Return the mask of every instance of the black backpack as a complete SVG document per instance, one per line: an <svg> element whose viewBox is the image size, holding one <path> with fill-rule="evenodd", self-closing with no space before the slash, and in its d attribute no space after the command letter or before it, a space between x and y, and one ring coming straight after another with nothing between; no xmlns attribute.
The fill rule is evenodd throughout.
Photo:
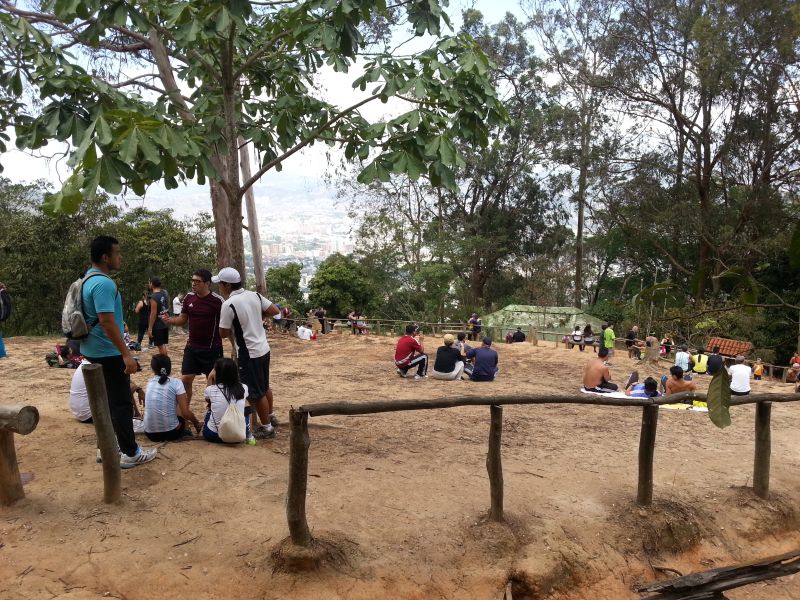
<svg viewBox="0 0 800 600"><path fill-rule="evenodd" d="M4 288L0 290L0 322L5 321L10 317L12 310L12 303L10 295L7 290Z"/></svg>

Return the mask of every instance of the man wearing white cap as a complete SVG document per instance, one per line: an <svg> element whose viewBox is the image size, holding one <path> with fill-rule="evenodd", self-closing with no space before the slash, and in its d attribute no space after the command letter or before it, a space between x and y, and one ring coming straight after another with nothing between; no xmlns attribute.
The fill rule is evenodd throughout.
<svg viewBox="0 0 800 600"><path fill-rule="evenodd" d="M230 267L220 269L220 273L212 278L212 282L219 284L220 291L226 299L221 308L219 327L221 338L227 338L233 335L238 349L238 364L241 381L248 387L248 400L257 413L260 420L263 425L253 432L255 437L266 438L274 436L272 408L270 401L269 389L270 349L263 325L264 316L272 317L279 313L277 306L256 292L248 291L243 288L239 271Z"/></svg>

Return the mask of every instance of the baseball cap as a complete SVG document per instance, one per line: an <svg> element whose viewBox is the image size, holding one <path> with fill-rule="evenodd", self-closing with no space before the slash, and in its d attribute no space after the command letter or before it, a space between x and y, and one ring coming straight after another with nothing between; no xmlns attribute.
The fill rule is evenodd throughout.
<svg viewBox="0 0 800 600"><path fill-rule="evenodd" d="M445 344L452 343L455 341L455 337L451 334L444 334L443 341Z"/></svg>
<svg viewBox="0 0 800 600"><path fill-rule="evenodd" d="M492 343L492 339L489 337L485 337L482 339L482 343L485 345L491 345Z"/></svg>
<svg viewBox="0 0 800 600"><path fill-rule="evenodd" d="M211 281L214 283L218 283L222 282L229 283L241 283L241 278L239 272L235 269L231 267L225 267L219 271L218 275L212 277Z"/></svg>

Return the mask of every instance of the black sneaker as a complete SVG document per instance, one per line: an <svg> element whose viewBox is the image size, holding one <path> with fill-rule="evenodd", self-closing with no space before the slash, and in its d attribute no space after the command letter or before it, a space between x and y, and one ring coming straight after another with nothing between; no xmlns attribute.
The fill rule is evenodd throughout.
<svg viewBox="0 0 800 600"><path fill-rule="evenodd" d="M631 386L638 382L639 378L639 376L638 371L634 370L635 371L632 371L625 385L624 390L628 390Z"/></svg>

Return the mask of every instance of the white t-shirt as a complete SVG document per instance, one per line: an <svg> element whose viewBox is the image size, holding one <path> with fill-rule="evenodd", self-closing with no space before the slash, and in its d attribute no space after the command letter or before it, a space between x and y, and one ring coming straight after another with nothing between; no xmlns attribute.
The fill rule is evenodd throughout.
<svg viewBox="0 0 800 600"><path fill-rule="evenodd" d="M173 314L177 316L181 314L182 310L182 303L178 296L173 299Z"/></svg>
<svg viewBox="0 0 800 600"><path fill-rule="evenodd" d="M297 337L302 340L311 340L312 330L301 325L297 330Z"/></svg>
<svg viewBox="0 0 800 600"><path fill-rule="evenodd" d="M680 351L676 353L675 360L675 365L680 367L685 371L683 372L688 372L690 364L690 355L686 352Z"/></svg>
<svg viewBox="0 0 800 600"><path fill-rule="evenodd" d="M742 393L751 391L750 380L752 372L751 368L747 365L743 364L734 364L729 368L729 372L731 379L730 389L733 391Z"/></svg>
<svg viewBox="0 0 800 600"><path fill-rule="evenodd" d="M76 370L71 381L69 406L76 419L80 421L85 421L92 417L88 396L83 373L83 366L90 363L84 360Z"/></svg>
<svg viewBox="0 0 800 600"><path fill-rule="evenodd" d="M210 405L211 415L206 424L209 430L216 433L218 430L217 425L222 419L227 409L229 404L222 391L217 385L207 386L204 392L204 397L210 401ZM246 385L242 384L244 389L244 394L241 400L234 400L237 408L244 416L245 401L248 391Z"/></svg>
<svg viewBox="0 0 800 600"><path fill-rule="evenodd" d="M148 382L145 399L144 428L146 432L155 433L172 431L178 427L179 422L177 416L177 396L185 393L184 385L179 378L169 378L163 385L158 382L159 377L153 377Z"/></svg>
<svg viewBox="0 0 800 600"><path fill-rule="evenodd" d="M240 357L258 358L267 354L270 350L263 324L263 314L273 303L257 293L248 290L240 289L232 291L229 297L222 305L219 324L221 328L232 330L237 343L238 351Z"/></svg>

